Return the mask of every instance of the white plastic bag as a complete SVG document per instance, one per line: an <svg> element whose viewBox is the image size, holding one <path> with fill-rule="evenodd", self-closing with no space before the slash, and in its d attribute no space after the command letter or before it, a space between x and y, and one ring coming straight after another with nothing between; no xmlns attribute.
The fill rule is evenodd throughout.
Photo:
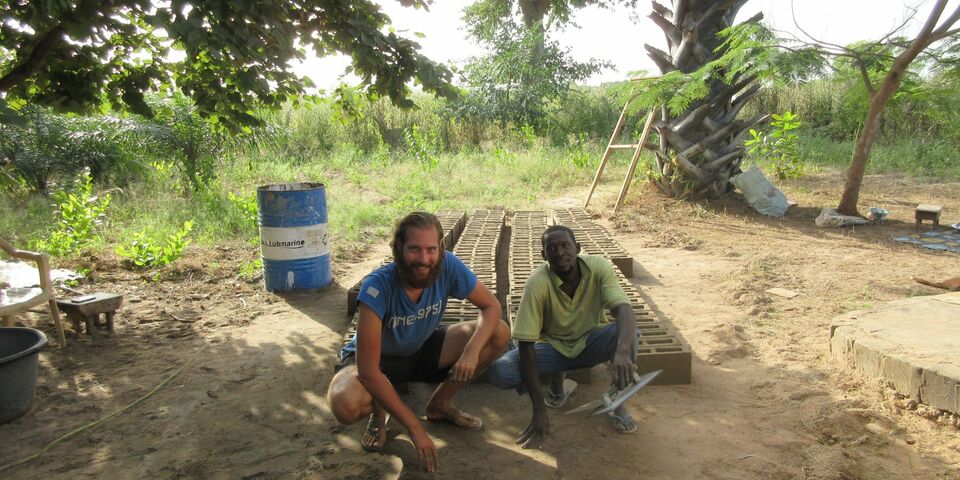
<svg viewBox="0 0 960 480"><path fill-rule="evenodd" d="M755 165L749 170L731 178L730 182L742 192L748 204L758 212L764 215L776 217L784 216L789 206L786 196L772 184Z"/></svg>
<svg viewBox="0 0 960 480"><path fill-rule="evenodd" d="M818 227L838 227L848 225L857 225L871 223L866 219L855 216L850 216L839 214L836 209L828 208L824 208L816 219L815 222Z"/></svg>

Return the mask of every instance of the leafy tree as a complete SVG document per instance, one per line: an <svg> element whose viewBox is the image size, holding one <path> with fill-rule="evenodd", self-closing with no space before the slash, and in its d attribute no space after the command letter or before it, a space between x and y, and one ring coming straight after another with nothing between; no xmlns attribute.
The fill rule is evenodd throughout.
<svg viewBox="0 0 960 480"><path fill-rule="evenodd" d="M515 25L505 25L500 34L490 46L492 52L484 57L474 58L465 68L465 76L469 94L459 106L460 113L470 117L488 120L499 120L503 126L510 122L520 125L539 125L545 114L545 108L549 101L562 98L574 83L590 76L606 64L594 60L586 63L573 61L557 42L544 39L544 34Z"/></svg>
<svg viewBox="0 0 960 480"><path fill-rule="evenodd" d="M198 192L212 183L216 178L217 160L224 151L225 136L214 130L198 115L196 107L186 98L182 96L169 97L150 99L151 107L156 113L155 117L149 125L150 137L149 141L156 150L171 159L182 181L185 192Z"/></svg>
<svg viewBox="0 0 960 480"><path fill-rule="evenodd" d="M879 133L884 111L887 103L899 88L910 65L921 53L936 42L956 36L960 31L952 27L960 18L960 6L956 7L948 16L944 17L947 0L937 0L918 34L894 58L882 80L874 86L872 82L865 78L870 94L870 103L865 122L863 131L858 139L847 175L840 201L837 209L839 213L847 215L857 215L859 193L871 149ZM949 57L956 53L952 49L953 45L947 45L951 50L944 54Z"/></svg>
<svg viewBox="0 0 960 480"><path fill-rule="evenodd" d="M599 1L535 0L478 0L466 9L464 19L471 35L491 51L488 55L471 59L465 70L465 78L470 95L459 105L459 115L483 119L497 119L504 125L510 122L522 125L538 125L545 114L544 107L549 101L562 98L574 83L585 79L610 64L594 59L587 62L577 62L549 36L550 27L560 27L569 23L572 9L590 4L607 6L613 2Z"/></svg>
<svg viewBox="0 0 960 480"><path fill-rule="evenodd" d="M69 111L90 111L106 99L114 107L150 116L152 111L143 96L150 92L178 90L194 100L202 116L233 130L261 124L254 112L260 107L275 107L302 94L312 83L291 73L289 62L304 59L308 48L321 57L338 51L352 57L352 71L358 75L369 94L389 97L398 105L411 106L407 82L416 79L428 92L453 96L449 70L420 55L418 44L384 29L390 20L372 0L164 0L116 0L36 1L0 0L4 20L0 25L0 97L15 108L29 102ZM429 0L405 0L405 4L424 8Z"/></svg>

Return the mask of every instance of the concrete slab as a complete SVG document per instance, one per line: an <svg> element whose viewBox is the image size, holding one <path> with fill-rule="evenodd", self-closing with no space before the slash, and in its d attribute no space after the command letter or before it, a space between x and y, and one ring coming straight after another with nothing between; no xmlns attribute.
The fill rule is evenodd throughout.
<svg viewBox="0 0 960 480"><path fill-rule="evenodd" d="M831 325L830 352L835 359L869 377L882 378L890 382L898 392L935 408L960 413L960 299L960 291L935 296L915 297L894 301L868 310L852 312L834 319Z"/></svg>

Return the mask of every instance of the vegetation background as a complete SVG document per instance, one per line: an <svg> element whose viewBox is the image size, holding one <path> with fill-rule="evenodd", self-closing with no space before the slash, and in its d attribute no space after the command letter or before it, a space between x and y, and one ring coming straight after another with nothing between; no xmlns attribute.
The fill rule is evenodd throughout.
<svg viewBox="0 0 960 480"><path fill-rule="evenodd" d="M275 112L262 113L266 126L231 138L202 119L184 97L150 97L158 116L150 120L133 115L62 115L34 106L23 110L24 123L0 123L0 230L14 242L60 256L78 258L85 249L128 251L133 241L161 246L191 221L190 241L204 246L234 241L249 244L253 263L257 246L256 186L272 183L316 181L326 184L335 260L351 257L383 236L394 218L406 210L493 207L520 209L535 206L540 198L557 196L570 189L584 187L591 179L621 106L616 85L590 88L577 87L546 104L537 126L462 115L453 101L422 94L415 96L416 109L400 109L385 99L372 100L343 86L335 96L318 96ZM960 129L958 85L951 78L916 78L890 103L881 138L870 162L870 172L960 178L960 165L956 160ZM791 112L799 121L794 152L796 172L780 176L783 182L822 169L843 169L849 161L867 106L868 97L857 77L842 73L804 83L768 87L746 107L754 112ZM776 158L758 153L750 160L774 176ZM607 178L622 178L627 156L614 156ZM645 183L651 160L645 153L635 183ZM625 134L636 136L643 118L631 118ZM130 266L147 266L142 258L133 258ZM771 124L757 130L775 131Z"/></svg>

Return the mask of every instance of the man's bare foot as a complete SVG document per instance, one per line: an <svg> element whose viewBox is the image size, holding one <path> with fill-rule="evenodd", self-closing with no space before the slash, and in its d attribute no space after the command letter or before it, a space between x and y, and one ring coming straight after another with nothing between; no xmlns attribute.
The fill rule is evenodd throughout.
<svg viewBox="0 0 960 480"><path fill-rule="evenodd" d="M386 434L387 430L386 425L389 419L389 414L374 412L370 416L365 430L361 439L361 445L363 449L369 452L378 452L382 451L386 442Z"/></svg>
<svg viewBox="0 0 960 480"><path fill-rule="evenodd" d="M472 430L481 430L483 426L482 419L464 412L449 404L446 409L432 408L428 406L426 417L429 422L437 422L448 423L461 428Z"/></svg>

